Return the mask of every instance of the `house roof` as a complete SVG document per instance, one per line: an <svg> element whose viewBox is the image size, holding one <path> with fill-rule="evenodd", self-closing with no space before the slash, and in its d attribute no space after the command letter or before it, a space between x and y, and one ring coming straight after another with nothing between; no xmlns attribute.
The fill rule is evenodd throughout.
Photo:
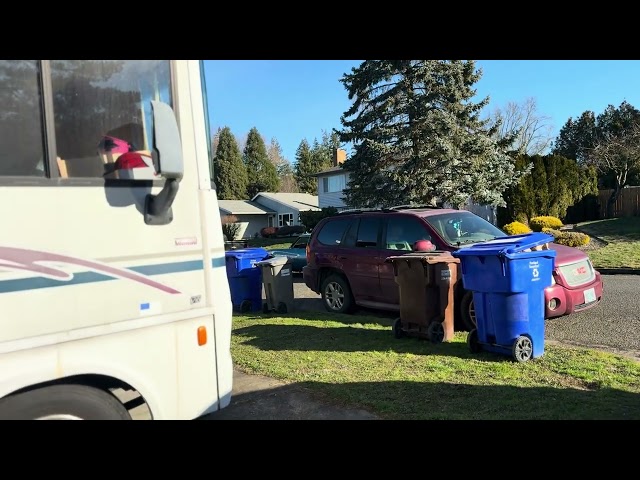
<svg viewBox="0 0 640 480"><path fill-rule="evenodd" d="M253 215L260 214L275 214L276 212L268 208L254 202L247 200L218 200L219 209L227 214L249 214Z"/></svg>
<svg viewBox="0 0 640 480"><path fill-rule="evenodd" d="M259 192L250 201L255 202L258 197L262 196L294 208L301 211L316 210L320 210L319 206L318 196L305 193L290 193L280 192L276 193L268 192Z"/></svg>
<svg viewBox="0 0 640 480"><path fill-rule="evenodd" d="M327 175L339 172L341 172L345 171L343 167L341 166L335 166L330 168L316 173L310 176L314 176L317 177L323 175Z"/></svg>

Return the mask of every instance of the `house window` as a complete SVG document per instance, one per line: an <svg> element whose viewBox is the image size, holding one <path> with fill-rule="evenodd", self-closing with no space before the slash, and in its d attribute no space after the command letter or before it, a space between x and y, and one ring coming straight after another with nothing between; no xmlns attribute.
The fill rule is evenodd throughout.
<svg viewBox="0 0 640 480"><path fill-rule="evenodd" d="M323 193L330 193L343 191L346 187L346 174L341 174L339 175L329 176L323 178L323 187L322 189Z"/></svg>
<svg viewBox="0 0 640 480"><path fill-rule="evenodd" d="M278 217L278 226L281 227L289 225L289 226L294 225L294 217L293 213L287 213L283 214L279 214Z"/></svg>

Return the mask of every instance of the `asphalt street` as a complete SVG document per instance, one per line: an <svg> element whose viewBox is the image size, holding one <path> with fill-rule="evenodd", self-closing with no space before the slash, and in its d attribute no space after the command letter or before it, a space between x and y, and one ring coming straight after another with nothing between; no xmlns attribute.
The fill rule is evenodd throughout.
<svg viewBox="0 0 640 480"><path fill-rule="evenodd" d="M545 338L554 341L570 344L610 350L623 354L632 356L640 360L640 275L608 275L603 277L604 289L602 302L597 306L589 310L556 319L548 319L545 324Z"/></svg>

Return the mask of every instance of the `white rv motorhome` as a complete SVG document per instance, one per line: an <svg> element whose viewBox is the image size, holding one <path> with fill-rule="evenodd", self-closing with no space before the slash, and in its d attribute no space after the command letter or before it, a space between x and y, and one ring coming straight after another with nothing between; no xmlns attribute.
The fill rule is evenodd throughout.
<svg viewBox="0 0 640 480"><path fill-rule="evenodd" d="M143 403L152 419L193 419L228 406L232 389L231 329L232 311L218 203L210 169L211 147L202 61L188 60L0 60L0 140L2 147L0 172L0 419L130 419L133 407ZM127 403L125 392L136 392Z"/></svg>

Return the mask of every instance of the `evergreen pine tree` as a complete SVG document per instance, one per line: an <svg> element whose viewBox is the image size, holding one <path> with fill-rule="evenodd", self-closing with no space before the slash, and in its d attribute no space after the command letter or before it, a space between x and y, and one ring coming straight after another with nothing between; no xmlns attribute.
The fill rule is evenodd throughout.
<svg viewBox="0 0 640 480"><path fill-rule="evenodd" d="M296 161L294 169L295 173L295 179L298 185L300 192L316 195L317 193L317 179L313 175L319 172L316 166L313 154L308 141L304 138L299 145L296 151Z"/></svg>
<svg viewBox="0 0 640 480"><path fill-rule="evenodd" d="M354 104L341 118L343 130L338 132L342 142L353 143L354 153L343 165L350 173L350 180L345 193L347 204L355 206L383 206L412 203L422 204L447 203L459 208L470 198L475 202L493 205L504 205L502 194L506 188L518 181L522 173L515 170L514 163L494 137L499 124L490 126L488 121L480 118L481 110L488 104L488 97L474 104L474 85L481 78L481 71L475 71L475 61L415 60L367 60L340 79Z"/></svg>
<svg viewBox="0 0 640 480"><path fill-rule="evenodd" d="M243 155L243 160L246 167L248 182L247 191L250 199L260 192L278 192L279 188L279 180L277 175L276 168L270 160L267 151L265 143L257 128L253 127L249 132Z"/></svg>
<svg viewBox="0 0 640 480"><path fill-rule="evenodd" d="M229 127L225 127L219 132L216 153L213 163L214 167L214 180L216 185L218 198L224 200L238 200L247 198L247 172L238 146L236 140Z"/></svg>

